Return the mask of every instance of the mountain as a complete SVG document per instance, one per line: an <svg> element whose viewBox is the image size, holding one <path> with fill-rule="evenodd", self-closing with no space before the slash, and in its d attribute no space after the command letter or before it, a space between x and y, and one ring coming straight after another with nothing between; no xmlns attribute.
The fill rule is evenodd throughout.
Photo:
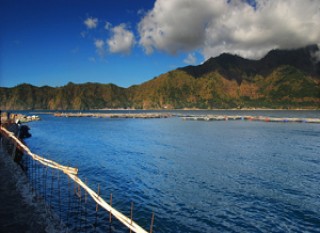
<svg viewBox="0 0 320 233"><path fill-rule="evenodd" d="M101 84L95 83L75 84L70 82L66 86L54 88L46 86L42 87L37 87L27 84L22 84L12 88L0 88L0 105L1 109L42 109L55 110L78 109L90 109L113 108L119 108L126 107L127 101L126 91L125 89L112 84Z"/></svg>
<svg viewBox="0 0 320 233"><path fill-rule="evenodd" d="M206 74L217 70L226 78L230 80L235 79L240 85L244 77L251 77L255 75L261 75L265 77L271 74L277 68L285 65L293 67L313 77L320 78L320 61L316 62L315 54L320 52L317 45L311 45L303 48L292 50L271 50L266 56L259 60L251 60L245 59L236 55L227 54L225 53L215 58L211 58L202 65L198 66L188 66L180 69L195 77L201 77Z"/></svg>
<svg viewBox="0 0 320 233"><path fill-rule="evenodd" d="M42 87L36 87L28 84L24 84L11 88L0 88L0 109L43 109L58 110L75 109L79 110L90 109L115 108L158 109L189 108L200 108L204 109L221 108L304 108L320 109L320 63L316 56L320 54L319 46L313 45L304 48L292 50L273 50L260 60L249 60L235 55L225 54L209 59L201 65L180 68L161 75L147 82L127 88L122 88L112 84L85 83L81 84L68 83L66 86L54 88L46 86Z"/></svg>

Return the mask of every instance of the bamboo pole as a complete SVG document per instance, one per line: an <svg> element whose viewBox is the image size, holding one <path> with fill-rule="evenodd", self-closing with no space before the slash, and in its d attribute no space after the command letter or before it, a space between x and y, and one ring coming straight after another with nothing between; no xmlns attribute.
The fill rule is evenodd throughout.
<svg viewBox="0 0 320 233"><path fill-rule="evenodd" d="M98 184L98 187L97 196L101 195L100 194L100 184ZM96 212L97 212L99 207L98 203L96 203Z"/></svg>
<svg viewBox="0 0 320 233"><path fill-rule="evenodd" d="M112 215L115 217L123 224L128 228L134 232L139 233L148 233L136 223L133 220L131 225L131 219L127 217L120 212L114 208L112 207L106 202L95 192L90 188L80 179L75 175L71 174L67 174L70 178L80 185L83 189L85 189L88 193L95 201L98 204L103 208L109 212L112 212Z"/></svg>
<svg viewBox="0 0 320 233"><path fill-rule="evenodd" d="M16 153L17 143L15 142L13 143L14 145L12 152L12 159L15 159ZM20 127L19 127L17 135L17 138L21 137L20 136Z"/></svg>
<svg viewBox="0 0 320 233"><path fill-rule="evenodd" d="M133 202L131 202L131 206L130 217L131 221L130 223L132 226L133 216L133 204L134 206ZM132 232L130 228L130 233Z"/></svg>
<svg viewBox="0 0 320 233"><path fill-rule="evenodd" d="M78 174L78 169L61 165L51 160L47 159L46 159L31 152L29 148L22 143L17 137L15 137L13 133L8 131L8 130L1 126L1 131L5 133L7 137L11 138L30 156L36 161L37 161L46 166L60 170L67 174L69 173L74 174Z"/></svg>
<svg viewBox="0 0 320 233"><path fill-rule="evenodd" d="M112 220L112 213L110 210L109 215L109 221L111 224ZM112 192L110 195L110 205L112 208Z"/></svg>
<svg viewBox="0 0 320 233"><path fill-rule="evenodd" d="M150 233L153 233L154 217L154 212L152 213L151 224L150 229Z"/></svg>

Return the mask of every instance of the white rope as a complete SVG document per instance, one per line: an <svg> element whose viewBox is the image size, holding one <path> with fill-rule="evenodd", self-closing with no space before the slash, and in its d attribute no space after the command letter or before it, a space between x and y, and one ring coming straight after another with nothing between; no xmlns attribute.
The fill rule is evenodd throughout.
<svg viewBox="0 0 320 233"><path fill-rule="evenodd" d="M1 131L5 132L10 139L11 137L14 141L16 143L30 156L35 160L46 166L48 166L52 168L60 170L67 174L78 174L78 170L79 169L61 165L51 160L46 159L42 157L31 152L29 148L21 142L18 138L14 136L14 134L3 127L1 125Z"/></svg>
<svg viewBox="0 0 320 233"><path fill-rule="evenodd" d="M109 212L122 223L134 232L139 233L148 233L136 223L111 206L105 201L95 192L84 183L78 176L71 174L67 174L70 178L80 185L84 190L86 190L89 195L93 198L96 203Z"/></svg>

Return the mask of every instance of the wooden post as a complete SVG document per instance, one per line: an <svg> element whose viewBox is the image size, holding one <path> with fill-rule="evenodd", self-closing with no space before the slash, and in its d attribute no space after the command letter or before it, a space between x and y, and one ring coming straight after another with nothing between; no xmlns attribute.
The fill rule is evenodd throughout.
<svg viewBox="0 0 320 233"><path fill-rule="evenodd" d="M61 203L61 197L60 182L60 174L59 170L57 170L58 174L58 191L59 205L59 213L60 221L62 220L61 218L62 214Z"/></svg>
<svg viewBox="0 0 320 233"><path fill-rule="evenodd" d="M109 221L111 224L112 220L112 214L110 210L109 215ZM110 205L112 208L112 192L110 195Z"/></svg>
<svg viewBox="0 0 320 233"><path fill-rule="evenodd" d="M15 158L17 143L15 142L13 142L14 148L13 146L12 156L13 161ZM21 137L20 136L20 126L18 126L17 138Z"/></svg>
<svg viewBox="0 0 320 233"><path fill-rule="evenodd" d="M150 233L154 232L153 231L154 217L154 212L153 211L151 220Z"/></svg>
<svg viewBox="0 0 320 233"><path fill-rule="evenodd" d="M81 203L82 197L81 188L79 184L78 185L78 193L80 200Z"/></svg>
<svg viewBox="0 0 320 233"><path fill-rule="evenodd" d="M77 193L77 183L75 181L73 187L74 185L74 195L78 194Z"/></svg>
<svg viewBox="0 0 320 233"><path fill-rule="evenodd" d="M100 184L98 184L98 192L97 193L99 197L100 194ZM99 206L97 202L96 207L96 211L97 213L98 209Z"/></svg>
<svg viewBox="0 0 320 233"><path fill-rule="evenodd" d="M132 226L133 216L133 207L134 205L132 201L131 203L131 208L130 217L131 221L130 223ZM132 232L132 231L130 228L130 233Z"/></svg>
<svg viewBox="0 0 320 233"><path fill-rule="evenodd" d="M87 202L87 193L84 189L85 195L85 205ZM85 183L87 183L87 177L85 180Z"/></svg>

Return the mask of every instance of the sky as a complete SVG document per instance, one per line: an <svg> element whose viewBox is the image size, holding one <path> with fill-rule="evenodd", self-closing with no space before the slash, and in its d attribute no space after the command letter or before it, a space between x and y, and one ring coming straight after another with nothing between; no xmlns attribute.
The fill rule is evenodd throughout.
<svg viewBox="0 0 320 233"><path fill-rule="evenodd" d="M22 83L27 83L37 86L49 85L55 87L65 85L69 82L78 83L94 82L103 83L111 83L124 87L140 84L171 70L188 65L199 65L209 58L218 56L222 53L229 53L252 59L259 59L272 49L290 49L302 47L311 44L320 44L320 0L143 0L119 0L115 1L99 0L0 0L0 87L12 87Z"/></svg>

